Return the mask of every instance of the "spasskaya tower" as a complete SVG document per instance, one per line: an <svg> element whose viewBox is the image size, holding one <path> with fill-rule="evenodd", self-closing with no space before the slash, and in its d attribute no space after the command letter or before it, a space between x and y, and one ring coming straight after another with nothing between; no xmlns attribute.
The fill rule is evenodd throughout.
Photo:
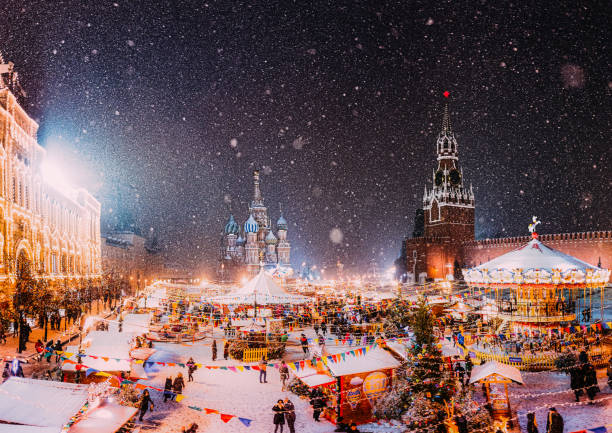
<svg viewBox="0 0 612 433"><path fill-rule="evenodd" d="M437 167L433 172L433 187L429 191L426 185L423 199L424 221L424 237L449 238L454 242L460 243L465 241L474 239L474 196L471 184L469 190L464 182L462 170L459 165L457 141L451 127L448 103L445 106L441 131L438 135L436 144L437 152Z"/></svg>

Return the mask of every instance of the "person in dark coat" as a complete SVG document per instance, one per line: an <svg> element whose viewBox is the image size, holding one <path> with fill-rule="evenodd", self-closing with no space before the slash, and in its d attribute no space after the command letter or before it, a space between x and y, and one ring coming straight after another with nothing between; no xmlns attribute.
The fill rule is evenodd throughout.
<svg viewBox="0 0 612 433"><path fill-rule="evenodd" d="M530 411L527 415L527 433L539 433L538 428L537 421L535 415L535 413L531 412Z"/></svg>
<svg viewBox="0 0 612 433"><path fill-rule="evenodd" d="M172 391L173 385L173 381L171 376L170 376L166 378L164 388L164 395L163 393L164 399L165 403L168 399L172 400L174 399L174 395Z"/></svg>
<svg viewBox="0 0 612 433"><path fill-rule="evenodd" d="M295 407L291 401L287 397L284 402L285 418L286 421L289 429L289 433L295 433L295 419L296 421Z"/></svg>
<svg viewBox="0 0 612 433"><path fill-rule="evenodd" d="M227 360L229 355L229 347L230 345L229 340L226 340L224 344L223 354L224 358L224 360Z"/></svg>
<svg viewBox="0 0 612 433"><path fill-rule="evenodd" d="M284 362L283 361L279 369L280 378L282 385L281 391L285 391L286 385L286 383L289 378L289 370L286 363Z"/></svg>
<svg viewBox="0 0 612 433"><path fill-rule="evenodd" d="M551 407L547 415L547 420L546 433L563 433L564 427L564 423L563 419L559 413L558 413L554 407Z"/></svg>
<svg viewBox="0 0 612 433"><path fill-rule="evenodd" d="M570 370L570 388L574 391L576 402L580 401L580 396L582 395L584 384L584 368L581 366L576 366Z"/></svg>
<svg viewBox="0 0 612 433"><path fill-rule="evenodd" d="M154 407L154 404L151 398L150 399L149 391L145 389L142 394L140 402L140 410L139 421L143 421L143 417L147 410L153 411Z"/></svg>
<svg viewBox="0 0 612 433"><path fill-rule="evenodd" d="M197 367L192 357L190 357L190 358L186 364L188 371L188 382L193 381L193 374L197 368Z"/></svg>
<svg viewBox="0 0 612 433"><path fill-rule="evenodd" d="M585 369L584 382L584 386L586 387L586 391L589 398L592 401L599 390L597 382L596 372L592 364L587 364Z"/></svg>
<svg viewBox="0 0 612 433"><path fill-rule="evenodd" d="M56 363L59 362L60 356L59 352L62 351L63 347L61 341L58 339L54 347L54 351L56 352Z"/></svg>
<svg viewBox="0 0 612 433"><path fill-rule="evenodd" d="M216 361L217 355L217 349L216 340L213 340L212 345L212 361Z"/></svg>
<svg viewBox="0 0 612 433"><path fill-rule="evenodd" d="M579 363L584 364L588 363L588 356L586 351L584 350L582 350L579 355Z"/></svg>
<svg viewBox="0 0 612 433"><path fill-rule="evenodd" d="M271 409L274 411L274 415L273 422L275 425L274 433L278 433L277 432L280 425L280 433L282 433L285 420L284 414L284 410L283 400L278 400L276 405Z"/></svg>
<svg viewBox="0 0 612 433"><path fill-rule="evenodd" d="M319 418L321 413L326 405L324 399L322 395L322 393L316 393L314 397L311 398L311 402L310 402L313 407L313 418L316 422L320 422ZM317 391L316 389L313 391Z"/></svg>
<svg viewBox="0 0 612 433"><path fill-rule="evenodd" d="M459 433L468 433L468 425L467 420L463 414L460 414L455 417L455 422Z"/></svg>
<svg viewBox="0 0 612 433"><path fill-rule="evenodd" d="M301 334L300 343L305 356L306 355L307 355L309 351L308 346L308 341L305 335L303 334Z"/></svg>
<svg viewBox="0 0 612 433"><path fill-rule="evenodd" d="M177 394L181 394L184 387L185 387L184 380L182 375L183 374L179 372L173 383L173 389L176 395Z"/></svg>

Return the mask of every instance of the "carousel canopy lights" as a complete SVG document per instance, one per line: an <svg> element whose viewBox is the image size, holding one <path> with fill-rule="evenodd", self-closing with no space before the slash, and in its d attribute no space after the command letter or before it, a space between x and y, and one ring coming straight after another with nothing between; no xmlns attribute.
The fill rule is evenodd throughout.
<svg viewBox="0 0 612 433"><path fill-rule="evenodd" d="M513 285L530 284L564 286L588 286L593 287L606 286L610 276L610 270L602 269L544 245L538 238L535 228L540 222L533 216L533 222L529 226L533 239L525 245L517 249L476 267L462 270L465 280L469 285L480 286L497 285Z"/></svg>

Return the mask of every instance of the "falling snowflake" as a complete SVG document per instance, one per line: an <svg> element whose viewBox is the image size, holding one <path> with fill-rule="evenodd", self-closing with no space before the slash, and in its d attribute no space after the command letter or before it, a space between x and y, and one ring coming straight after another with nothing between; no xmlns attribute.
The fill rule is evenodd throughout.
<svg viewBox="0 0 612 433"><path fill-rule="evenodd" d="M329 235L330 241L335 244L341 244L344 236L342 230L338 228L334 228L330 231Z"/></svg>

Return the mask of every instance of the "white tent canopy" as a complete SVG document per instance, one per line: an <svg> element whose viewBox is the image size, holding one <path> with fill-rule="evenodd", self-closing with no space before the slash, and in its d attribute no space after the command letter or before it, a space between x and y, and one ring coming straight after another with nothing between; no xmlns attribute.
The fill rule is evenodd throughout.
<svg viewBox="0 0 612 433"><path fill-rule="evenodd" d="M11 377L0 386L0 421L42 427L54 427L58 431L80 410L87 400L88 396L88 386L75 384L15 377Z"/></svg>
<svg viewBox="0 0 612 433"><path fill-rule="evenodd" d="M276 304L299 304L308 302L308 298L304 296L291 294L287 292L277 284L271 276L262 269L259 274L238 289L228 294L211 298L211 302L217 302L223 304L252 304L256 303L261 305Z"/></svg>
<svg viewBox="0 0 612 433"><path fill-rule="evenodd" d="M555 284L566 283L600 283L604 284L608 281L610 274L609 270L599 268L595 266L551 248L534 238L528 243L519 248L476 267L463 271L466 282L478 284L487 283L542 283L551 283Z"/></svg>
<svg viewBox="0 0 612 433"><path fill-rule="evenodd" d="M520 384L523 384L522 376L519 370L512 366L495 361L487 361L485 364L473 367L470 379L470 385L490 376L495 375L508 379Z"/></svg>

